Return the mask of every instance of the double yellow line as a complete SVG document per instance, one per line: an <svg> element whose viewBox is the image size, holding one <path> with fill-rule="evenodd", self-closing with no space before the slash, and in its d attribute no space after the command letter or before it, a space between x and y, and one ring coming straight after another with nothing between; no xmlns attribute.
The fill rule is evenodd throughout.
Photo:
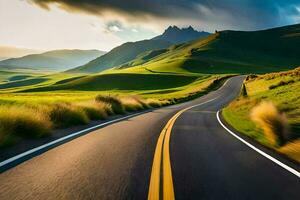
<svg viewBox="0 0 300 200"><path fill-rule="evenodd" d="M162 196L164 200L174 200L175 198L173 184L172 172L171 168L170 155L169 147L171 132L173 126L177 118L184 112L194 107L199 106L217 99L215 98L205 102L192 106L183 109L178 112L168 121L166 125L161 132L159 136L155 151L154 156L151 174L148 195L148 200L160 200L161 180L160 182L161 176L161 164L162 166L162 182L163 180L162 189L163 194Z"/></svg>

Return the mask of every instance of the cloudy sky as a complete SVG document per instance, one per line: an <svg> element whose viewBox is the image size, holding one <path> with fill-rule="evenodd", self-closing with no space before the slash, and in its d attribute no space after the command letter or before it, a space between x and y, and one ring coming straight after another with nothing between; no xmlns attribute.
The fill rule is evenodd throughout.
<svg viewBox="0 0 300 200"><path fill-rule="evenodd" d="M176 25L182 27L191 25L200 30L210 31L227 29L246 30L256 30L296 23L300 23L300 0L0 0L0 46L11 46L25 48L46 50L68 48L93 49L108 50L127 41L133 41L150 38L161 33L168 25Z"/></svg>

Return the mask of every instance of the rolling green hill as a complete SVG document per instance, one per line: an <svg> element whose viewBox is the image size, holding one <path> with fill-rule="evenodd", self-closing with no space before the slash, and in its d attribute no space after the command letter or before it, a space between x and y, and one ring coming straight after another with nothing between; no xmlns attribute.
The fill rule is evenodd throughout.
<svg viewBox="0 0 300 200"><path fill-rule="evenodd" d="M120 68L114 70L119 72L121 68L125 72L141 72L145 70L155 72L164 72L217 73L260 73L277 71L290 69L300 64L300 24L265 30L248 32L238 31L222 31L214 34L202 39L179 45L172 46L167 49L153 52L150 60L142 56L138 57Z"/></svg>
<svg viewBox="0 0 300 200"><path fill-rule="evenodd" d="M79 66L88 62L105 53L101 51L95 50L57 50L53 51L49 51L44 53L38 54L33 54L29 55L19 58L13 58L1 61L0 62L0 69L11 69L9 70L16 69L25 68L41 70L46 70L63 71L67 69Z"/></svg>
<svg viewBox="0 0 300 200"><path fill-rule="evenodd" d="M162 40L144 40L142 41L125 43L120 46L116 47L106 54L105 54L94 60L93 60L86 64L77 68L67 71L70 72L89 72L87 73L99 72L110 68L116 66L118 66L129 61L133 59L139 54L145 51L149 50L165 48L171 45L172 43Z"/></svg>
<svg viewBox="0 0 300 200"><path fill-rule="evenodd" d="M145 40L134 42L128 42L121 45L113 49L106 54L88 63L75 69L69 70L69 72L85 72L89 73L100 72L107 69L120 66L125 65L135 59L141 54L143 54L148 51L154 51L166 48L172 45L189 41L199 38L203 38L211 34L207 32L199 32L195 30L191 27L181 29L175 26L170 26L163 34L149 40Z"/></svg>
<svg viewBox="0 0 300 200"><path fill-rule="evenodd" d="M119 90L152 90L150 89L160 90L170 88L174 88L190 84L196 80L199 76L180 75L164 74L128 74L123 73L119 74L105 74L85 76L68 81L64 82L60 82L57 84L49 86L37 88L26 90L26 92L31 91L29 92L60 90L71 90L94 91Z"/></svg>

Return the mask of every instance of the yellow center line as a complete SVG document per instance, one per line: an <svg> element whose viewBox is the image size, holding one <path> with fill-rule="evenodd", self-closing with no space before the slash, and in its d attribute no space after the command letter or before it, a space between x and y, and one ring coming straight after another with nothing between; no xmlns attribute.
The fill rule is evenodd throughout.
<svg viewBox="0 0 300 200"><path fill-rule="evenodd" d="M200 110L192 110L194 111L189 111L187 112L200 113L208 113L215 114L218 112L216 111L208 111L202 110L204 111Z"/></svg>
<svg viewBox="0 0 300 200"><path fill-rule="evenodd" d="M163 200L174 200L175 198L174 191L172 174L170 156L170 151L169 151L171 131L174 124L177 118L184 112L194 107L199 106L217 99L218 98L214 98L205 102L192 106L186 108L179 111L168 121L166 125L161 132L158 139L154 154L153 162L150 180L149 187L148 196L148 200L160 200L160 181L161 165L163 165L163 193Z"/></svg>

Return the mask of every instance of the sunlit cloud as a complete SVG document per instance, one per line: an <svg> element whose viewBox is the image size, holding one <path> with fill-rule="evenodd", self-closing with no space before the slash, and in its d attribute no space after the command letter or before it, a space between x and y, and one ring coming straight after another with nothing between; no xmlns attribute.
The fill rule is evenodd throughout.
<svg viewBox="0 0 300 200"><path fill-rule="evenodd" d="M188 24L198 22L198 27L204 27L209 30L220 29L227 29L231 28L236 29L251 30L277 26L286 23L290 23L294 21L294 17L290 13L290 7L299 4L299 0L238 0L216 0L212 1L202 0L154 0L150 1L144 0L114 0L52 0L29 0L44 8L50 9L50 5L55 4L59 7L70 12L81 12L99 16L103 18L111 18L108 20L114 20L114 18L125 23L133 23L142 25L155 31L160 30L166 26L166 22L172 23L176 25ZM282 11L286 13L286 16L281 15Z"/></svg>
<svg viewBox="0 0 300 200"><path fill-rule="evenodd" d="M299 10L299 0L216 0L212 1L202 0L151 0L76 0L0 0L0 45L15 46L38 49L75 48L89 49L94 48L108 50L127 41L134 41L151 38L161 33L164 29L170 25L176 25L180 27L184 27L191 25L199 30L214 32L216 30L232 29L245 30L253 30L266 28L295 23L300 23Z"/></svg>

